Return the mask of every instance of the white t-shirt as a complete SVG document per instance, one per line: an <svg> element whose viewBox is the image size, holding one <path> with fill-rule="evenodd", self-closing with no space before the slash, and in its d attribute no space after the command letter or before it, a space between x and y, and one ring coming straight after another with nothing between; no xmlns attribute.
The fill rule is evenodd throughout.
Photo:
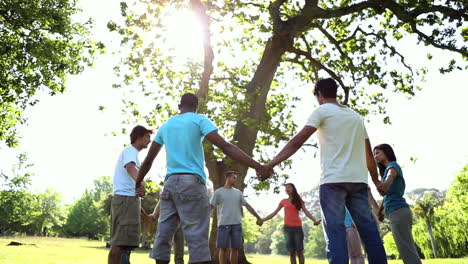
<svg viewBox="0 0 468 264"><path fill-rule="evenodd" d="M128 164L132 162L136 164L137 168L141 167L138 158L138 150L134 146L130 145L123 150L118 159L115 169L113 181L113 188L114 194L129 196L135 196L135 182L133 178L129 175L125 167Z"/></svg>
<svg viewBox="0 0 468 264"><path fill-rule="evenodd" d="M363 120L356 112L347 107L330 103L326 103L317 108L311 115L306 123L306 126L311 126L317 129L317 135L319 143L321 163L321 177L320 184L349 182L356 183L367 183L367 170L365 146L365 141L368 137Z"/></svg>

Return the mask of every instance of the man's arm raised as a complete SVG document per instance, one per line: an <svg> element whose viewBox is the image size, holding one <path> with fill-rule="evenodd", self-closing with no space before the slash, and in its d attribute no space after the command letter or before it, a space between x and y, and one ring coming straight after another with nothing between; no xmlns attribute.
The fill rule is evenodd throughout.
<svg viewBox="0 0 468 264"><path fill-rule="evenodd" d="M138 187L141 183L146 175L150 169L154 160L158 154L161 149L162 145L158 143L153 141L151 146L145 159L138 173L138 176L136 180L136 186Z"/></svg>
<svg viewBox="0 0 468 264"><path fill-rule="evenodd" d="M382 183L381 182L378 178L377 168L376 163L374 159L370 141L367 137L367 139L365 139L366 159L367 167L373 181L378 191L381 192Z"/></svg>
<svg viewBox="0 0 468 264"><path fill-rule="evenodd" d="M276 157L266 165L271 168L272 168L292 156L297 150L303 146L303 145L317 129L315 127L309 126L304 126L302 130L297 133L283 148L276 156Z"/></svg>
<svg viewBox="0 0 468 264"><path fill-rule="evenodd" d="M254 160L243 151L236 146L228 142L222 137L221 137L217 131L214 131L206 135L206 139L216 146L222 150L224 154L225 154L233 160L241 163L251 168L253 168L259 173L263 175L270 173L266 167L260 164Z"/></svg>

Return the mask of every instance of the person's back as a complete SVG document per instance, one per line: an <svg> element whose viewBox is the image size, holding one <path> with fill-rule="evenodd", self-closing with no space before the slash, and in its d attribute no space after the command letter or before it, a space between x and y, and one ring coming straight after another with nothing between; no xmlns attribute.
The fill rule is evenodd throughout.
<svg viewBox="0 0 468 264"><path fill-rule="evenodd" d="M354 111L347 107L332 103L325 103L315 110L306 124L317 128L321 159L321 184L337 182L356 182L367 183L367 172L365 152L365 140L367 136L366 130L361 117Z"/></svg>
<svg viewBox="0 0 468 264"><path fill-rule="evenodd" d="M167 177L173 174L184 173L192 173L201 177L202 181L206 183L206 176L204 170L204 165L203 140L205 135L217 129L205 116L192 112L188 112L171 117L165 122L158 131L155 141L165 146L166 151L167 169Z"/></svg>

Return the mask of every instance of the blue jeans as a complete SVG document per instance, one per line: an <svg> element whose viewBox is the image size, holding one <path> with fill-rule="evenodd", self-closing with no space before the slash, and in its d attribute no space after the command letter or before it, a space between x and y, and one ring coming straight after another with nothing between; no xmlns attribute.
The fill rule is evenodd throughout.
<svg viewBox="0 0 468 264"><path fill-rule="evenodd" d="M206 187L197 175L183 174L181 175L170 175L167 179L161 194L160 213L158 221L158 228L152 252L150 253L150 257L157 260L170 261L171 245L178 226L181 224L183 232L189 251L189 263L211 261L211 258L208 241L208 237L210 214L210 207Z"/></svg>
<svg viewBox="0 0 468 264"><path fill-rule="evenodd" d="M242 248L242 226L241 224L238 224L234 225L222 225L218 226L217 243L217 248Z"/></svg>
<svg viewBox="0 0 468 264"><path fill-rule="evenodd" d="M327 244L326 249L327 257L330 264L348 264L348 256L346 234L346 230L344 225L345 211L345 204L348 209L352 217L360 236L366 250L369 264L386 264L387 262L385 250L381 239L379 233L377 225L371 211L368 200L367 184L363 183L330 183L320 185L320 200L325 238Z"/></svg>

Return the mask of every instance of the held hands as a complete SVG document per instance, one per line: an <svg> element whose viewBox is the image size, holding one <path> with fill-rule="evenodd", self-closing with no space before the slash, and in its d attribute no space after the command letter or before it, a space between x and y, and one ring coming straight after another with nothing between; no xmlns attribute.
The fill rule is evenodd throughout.
<svg viewBox="0 0 468 264"><path fill-rule="evenodd" d="M378 214L378 220L381 222L385 221L384 220L384 215L382 210L380 210Z"/></svg>
<svg viewBox="0 0 468 264"><path fill-rule="evenodd" d="M136 187L135 188L137 197L143 197L145 195L146 191L145 185L142 181L142 183L136 183Z"/></svg>
<svg viewBox="0 0 468 264"><path fill-rule="evenodd" d="M260 181L264 181L271 177L272 176L274 172L273 168L268 166L268 164L266 165L260 165L257 169L256 167L256 172L257 176Z"/></svg>
<svg viewBox="0 0 468 264"><path fill-rule="evenodd" d="M314 222L315 227L316 226L321 224L321 220L320 219L316 219Z"/></svg>
<svg viewBox="0 0 468 264"><path fill-rule="evenodd" d="M263 219L259 218L258 217L256 223L258 226L262 226L263 222L264 222Z"/></svg>
<svg viewBox="0 0 468 264"><path fill-rule="evenodd" d="M377 179L374 180L373 178L374 185L376 186L377 190L382 196L386 194L388 190L388 186L386 187L383 186L386 185L379 180Z"/></svg>

